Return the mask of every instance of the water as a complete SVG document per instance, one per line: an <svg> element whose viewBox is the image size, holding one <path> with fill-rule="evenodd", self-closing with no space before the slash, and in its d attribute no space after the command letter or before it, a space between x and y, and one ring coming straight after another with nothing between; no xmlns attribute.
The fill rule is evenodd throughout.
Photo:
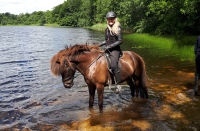
<svg viewBox="0 0 200 131"><path fill-rule="evenodd" d="M27 110L34 106L34 107L38 108L43 105L44 107L41 112L48 112L48 110L53 110L48 108L48 104L53 102L60 97L64 96L66 97L70 97L65 95L68 91L64 89L62 84L61 79L53 77L50 71L50 60L52 56L62 49L67 45L70 45L80 43L91 43L101 41L103 38L103 34L98 32L94 32L87 30L79 28L63 28L28 26L12 27L14 26L7 26L5 27L0 27L0 46L1 44L0 53L0 104L0 115L2 116L0 119L0 127L5 126L11 126L14 124L19 123L23 124L29 121L35 121L34 115L38 115L39 109L35 109Z"/></svg>
<svg viewBox="0 0 200 131"><path fill-rule="evenodd" d="M109 90L106 86L104 96L104 113L99 115L97 95L95 98L93 110L88 110L88 90L81 74L74 81L75 85L70 89L65 89L62 84L61 78L52 76L50 69L50 61L53 55L64 48L66 45L70 45L82 43L92 43L104 41L104 33L80 28L41 27L37 26L4 26L0 28L0 86L0 130L12 130L16 129L39 130L171 130L176 129L178 125L184 125L181 129L196 129L195 124L188 126L186 121L192 122L193 119L188 119L185 109L191 106L189 101L187 104L177 104L180 100L174 101L181 89L184 91L191 87L194 69L193 63L189 62L181 62L177 59L173 57L156 57L156 55L151 56L149 52L157 49L134 49L134 51L140 54L145 60L148 75L150 79L150 86L149 90L150 100L145 100L138 98L131 98L130 91L128 87L124 85L120 94L115 94L114 90ZM175 114L180 111L179 115L171 117L171 114ZM186 96L187 100L192 99L191 96ZM195 108L198 115L198 108ZM191 112L190 108L186 112ZM171 97L166 100L164 98ZM199 116L195 114L192 116ZM178 116L185 116L184 118ZM182 101L185 103L188 101ZM193 108L192 112L195 112Z"/></svg>

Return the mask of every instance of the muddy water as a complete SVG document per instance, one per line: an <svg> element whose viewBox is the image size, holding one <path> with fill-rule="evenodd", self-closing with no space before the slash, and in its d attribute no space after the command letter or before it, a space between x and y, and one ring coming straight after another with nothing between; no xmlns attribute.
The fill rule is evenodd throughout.
<svg viewBox="0 0 200 131"><path fill-rule="evenodd" d="M59 131L70 130L108 130L112 131L117 130L153 131L158 130L168 131L172 130L200 130L199 112L200 108L199 97L194 97L192 92L194 72L194 62L180 61L174 56L170 56L168 52L163 51L164 55L151 54L157 49L134 48L133 50L139 54L144 58L149 78L149 92L150 98L146 100L139 98L131 98L129 87L124 82L121 93L117 94L111 89L105 88L104 99L104 109L103 113L99 113L97 101L97 97L95 97L94 105L94 109L88 109L88 90L82 76L77 73L78 77L75 80L75 85L70 89L65 89L62 84L60 77L56 78L51 75L49 68L49 62L52 56L67 45L77 43L103 41L103 33L77 28L63 28L41 27L0 27L0 33L1 43L0 54L1 58L0 65L0 130L22 130L26 131L33 130L45 130ZM125 50L130 50L131 46L122 48Z"/></svg>

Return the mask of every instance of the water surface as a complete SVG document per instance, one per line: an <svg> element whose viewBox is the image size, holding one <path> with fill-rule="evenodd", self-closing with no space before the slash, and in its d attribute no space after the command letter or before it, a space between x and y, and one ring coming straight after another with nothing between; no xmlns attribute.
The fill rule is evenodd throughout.
<svg viewBox="0 0 200 131"><path fill-rule="evenodd" d="M151 48L132 48L131 43L136 47L141 43L134 43L128 42L130 46L121 46L125 50L132 50L141 55L145 61L150 83L149 92L150 98L146 100L139 98L131 98L129 87L124 85L120 94L115 94L114 90L109 90L106 86L104 96L104 114L99 114L97 98L95 96L94 108L91 110L88 109L88 90L81 74L75 80L75 85L70 89L65 89L62 84L61 77L57 78L53 77L50 71L50 61L53 55L68 45L83 43L89 43L100 42L104 40L104 33L80 28L41 27L39 26L2 26L0 29L0 93L0 130L20 129L35 130L159 130L194 129L198 129L198 123L190 124L196 120L199 107L197 106L198 99L193 97L191 92L193 79L194 63L186 61L180 61L174 56L170 56L168 52L163 51L164 55L160 56L151 53L157 49ZM187 112L193 112L193 119L189 118ZM123 44L127 44L125 39ZM193 110L190 109L192 103Z"/></svg>

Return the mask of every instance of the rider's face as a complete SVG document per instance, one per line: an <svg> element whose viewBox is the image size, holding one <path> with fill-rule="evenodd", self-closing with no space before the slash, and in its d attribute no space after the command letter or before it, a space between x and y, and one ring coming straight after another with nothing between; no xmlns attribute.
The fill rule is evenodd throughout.
<svg viewBox="0 0 200 131"><path fill-rule="evenodd" d="M115 18L107 18L107 21L110 26L114 25L115 22Z"/></svg>

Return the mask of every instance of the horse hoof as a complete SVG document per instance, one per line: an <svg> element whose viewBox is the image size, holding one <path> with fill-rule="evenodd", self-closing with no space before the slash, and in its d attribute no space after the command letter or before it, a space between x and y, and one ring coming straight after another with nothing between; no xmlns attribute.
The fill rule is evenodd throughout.
<svg viewBox="0 0 200 131"><path fill-rule="evenodd" d="M119 94L121 90L121 86L119 85L117 85L116 90L116 94Z"/></svg>
<svg viewBox="0 0 200 131"><path fill-rule="evenodd" d="M120 92L117 88L116 90L116 94L119 94Z"/></svg>
<svg viewBox="0 0 200 131"><path fill-rule="evenodd" d="M194 92L194 95L197 96L198 96L198 92Z"/></svg>

